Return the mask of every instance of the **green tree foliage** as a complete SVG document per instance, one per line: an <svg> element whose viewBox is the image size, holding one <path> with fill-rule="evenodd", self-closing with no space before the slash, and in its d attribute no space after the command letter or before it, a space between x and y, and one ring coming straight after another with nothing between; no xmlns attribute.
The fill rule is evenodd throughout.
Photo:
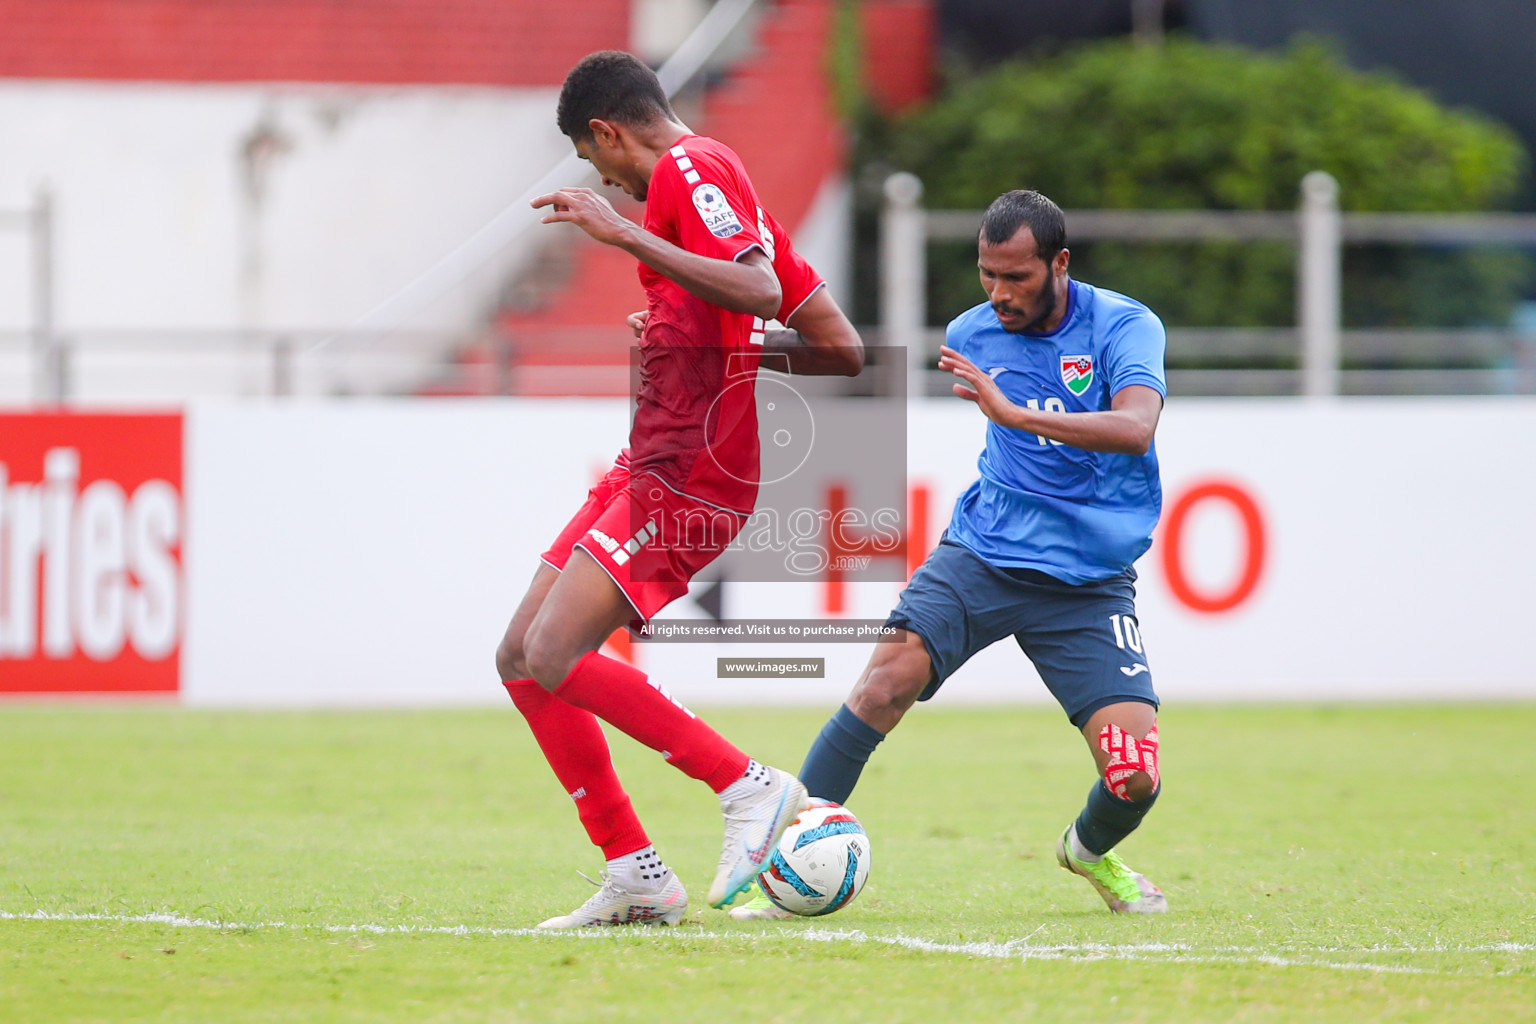
<svg viewBox="0 0 1536 1024"><path fill-rule="evenodd" d="M1175 39L1158 48L1118 41L1096 44L1055 57L1010 62L954 86L946 97L891 128L886 158L923 178L929 207L980 209L1005 189L1037 188L1067 208L1290 210L1296 206L1300 180L1307 171L1325 169L1338 180L1345 210L1406 211L1469 211L1493 209L1513 196L1526 166L1525 152L1511 132L1484 117L1449 109L1386 75L1353 72L1324 44L1303 40L1279 55ZM1101 243L1073 246L1076 275L1142 298L1173 325L1287 325L1294 317L1294 252L1288 244L1164 244ZM1346 255L1346 320L1357 325L1413 325L1503 322L1528 272L1520 254L1351 248ZM939 321L979 300L971 259L956 249L933 261L933 310Z"/></svg>

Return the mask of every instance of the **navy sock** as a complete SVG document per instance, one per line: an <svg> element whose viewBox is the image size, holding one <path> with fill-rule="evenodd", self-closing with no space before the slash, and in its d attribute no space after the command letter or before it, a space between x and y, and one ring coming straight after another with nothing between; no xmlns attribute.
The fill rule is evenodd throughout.
<svg viewBox="0 0 1536 1024"><path fill-rule="evenodd" d="M1105 854L1135 830L1156 801L1161 791L1161 786L1142 801L1131 801L1119 798L1100 780L1092 787L1085 806L1076 821L1076 831L1079 840L1086 849L1097 855Z"/></svg>
<svg viewBox="0 0 1536 1024"><path fill-rule="evenodd" d="M798 776L812 796L844 804L854 788L869 757L885 735L862 721L845 704L828 720L808 752Z"/></svg>

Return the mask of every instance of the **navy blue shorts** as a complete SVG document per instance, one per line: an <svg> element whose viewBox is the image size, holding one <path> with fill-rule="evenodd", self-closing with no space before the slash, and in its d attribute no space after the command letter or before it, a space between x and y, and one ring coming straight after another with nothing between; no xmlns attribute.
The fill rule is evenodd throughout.
<svg viewBox="0 0 1536 1024"><path fill-rule="evenodd" d="M915 632L923 641L933 664L933 676L918 700L930 700L945 680L974 654L1011 634L1076 727L1080 727L1100 707L1123 701L1138 701L1158 706L1135 612L1134 574L1130 571L1105 580L1073 586L1036 571L995 567L966 548L945 539L931 553L909 582L886 624Z"/></svg>

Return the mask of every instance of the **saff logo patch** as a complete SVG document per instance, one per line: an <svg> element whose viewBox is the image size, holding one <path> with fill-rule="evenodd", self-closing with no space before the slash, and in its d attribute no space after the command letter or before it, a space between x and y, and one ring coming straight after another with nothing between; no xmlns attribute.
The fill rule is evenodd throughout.
<svg viewBox="0 0 1536 1024"><path fill-rule="evenodd" d="M1075 395L1081 396L1092 383L1094 371L1092 357L1087 355L1072 355L1060 357L1061 376L1066 387Z"/></svg>
<svg viewBox="0 0 1536 1024"><path fill-rule="evenodd" d="M717 237L728 238L743 230L743 226L720 188L710 183L704 183L697 186L692 193L692 201L706 227Z"/></svg>

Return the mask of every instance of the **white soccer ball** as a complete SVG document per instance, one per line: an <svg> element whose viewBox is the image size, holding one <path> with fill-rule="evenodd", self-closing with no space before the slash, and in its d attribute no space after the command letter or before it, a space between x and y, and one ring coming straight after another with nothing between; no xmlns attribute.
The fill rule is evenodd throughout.
<svg viewBox="0 0 1536 1024"><path fill-rule="evenodd" d="M816 800L788 827L757 878L763 892L777 906L800 916L818 916L831 913L848 904L861 890L869 874L871 862L869 839L860 821L843 806L824 800Z"/></svg>

